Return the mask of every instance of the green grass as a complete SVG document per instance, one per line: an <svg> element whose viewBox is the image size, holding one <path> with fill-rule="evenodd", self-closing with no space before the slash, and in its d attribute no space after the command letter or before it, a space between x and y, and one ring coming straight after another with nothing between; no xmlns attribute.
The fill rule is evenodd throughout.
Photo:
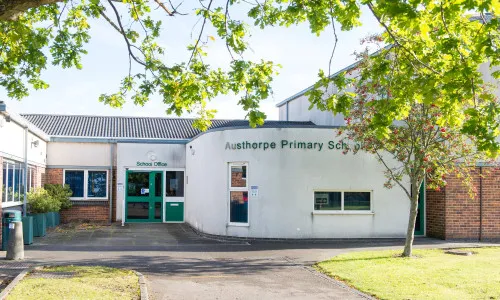
<svg viewBox="0 0 500 300"><path fill-rule="evenodd" d="M9 295L7 299L42 299L46 300L53 299L140 299L140 290L137 276L133 271L96 266L98 267L59 266L42 269L45 272L75 272L75 276L71 278L61 278L55 279L30 277L30 275L26 276L13 290Z"/></svg>
<svg viewBox="0 0 500 300"><path fill-rule="evenodd" d="M381 299L500 299L500 247L479 248L467 249L476 253L471 256L464 256L445 254L445 250L440 249L422 250L414 250L415 258L405 258L399 257L400 251L378 251L351 253L337 256L330 260L318 263L315 267L320 271L330 276L343 281L349 285L361 291Z"/></svg>

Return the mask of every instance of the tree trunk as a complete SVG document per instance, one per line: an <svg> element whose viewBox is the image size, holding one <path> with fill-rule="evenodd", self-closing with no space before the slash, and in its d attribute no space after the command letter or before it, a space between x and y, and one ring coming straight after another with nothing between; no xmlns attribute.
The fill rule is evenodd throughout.
<svg viewBox="0 0 500 300"><path fill-rule="evenodd" d="M15 21L20 15L28 10L28 9L59 2L61 2L64 0L0 0L0 21Z"/></svg>
<svg viewBox="0 0 500 300"><path fill-rule="evenodd" d="M402 256L405 257L411 257L412 253L412 249L414 238L414 233L416 220L418 209L418 201L420 186L415 183L412 186L412 193L409 218L405 244L404 250Z"/></svg>

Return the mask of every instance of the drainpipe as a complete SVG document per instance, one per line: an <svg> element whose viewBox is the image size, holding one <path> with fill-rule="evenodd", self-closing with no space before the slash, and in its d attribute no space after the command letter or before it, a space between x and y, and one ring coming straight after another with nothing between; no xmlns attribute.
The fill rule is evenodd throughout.
<svg viewBox="0 0 500 300"><path fill-rule="evenodd" d="M478 169L480 169L480 179L479 177L480 183L479 199L480 203L480 220L479 237L479 241L483 240L482 239L483 221L483 212L482 214L483 208L483 191L482 176L483 172L482 171L483 167L482 166Z"/></svg>
<svg viewBox="0 0 500 300"><path fill-rule="evenodd" d="M27 216L27 187L28 167L28 126L24 127L25 138L24 153L24 178L22 179L24 183L23 212L23 216Z"/></svg>
<svg viewBox="0 0 500 300"><path fill-rule="evenodd" d="M111 224L113 220L112 219L112 211L113 191L113 175L114 155L114 146L112 142L110 145L110 176L109 203L109 223Z"/></svg>

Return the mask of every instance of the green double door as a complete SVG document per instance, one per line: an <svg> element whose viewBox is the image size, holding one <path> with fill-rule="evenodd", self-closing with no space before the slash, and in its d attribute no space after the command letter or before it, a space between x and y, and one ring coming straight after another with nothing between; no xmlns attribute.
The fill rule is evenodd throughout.
<svg viewBox="0 0 500 300"><path fill-rule="evenodd" d="M125 215L125 222L163 222L163 172L159 171L126 171L126 178Z"/></svg>

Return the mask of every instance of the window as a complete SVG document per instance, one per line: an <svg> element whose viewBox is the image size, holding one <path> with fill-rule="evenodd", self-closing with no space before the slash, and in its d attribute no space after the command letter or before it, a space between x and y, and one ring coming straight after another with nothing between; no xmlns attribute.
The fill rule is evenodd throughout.
<svg viewBox="0 0 500 300"><path fill-rule="evenodd" d="M24 174L25 172L23 163L16 162L4 161L2 165L3 170L2 195L2 202L19 202L24 200Z"/></svg>
<svg viewBox="0 0 500 300"><path fill-rule="evenodd" d="M105 171L88 171L87 190L87 197L90 198L106 198L107 196L107 172Z"/></svg>
<svg viewBox="0 0 500 300"><path fill-rule="evenodd" d="M28 188L28 192L33 190L37 185L36 184L36 168L31 166L29 166L28 169L28 176L27 180L28 180L27 184Z"/></svg>
<svg viewBox="0 0 500 300"><path fill-rule="evenodd" d="M64 184L67 184L73 192L71 198L76 199L107 199L108 195L108 188L107 179L108 171L104 170L64 170Z"/></svg>
<svg viewBox="0 0 500 300"><path fill-rule="evenodd" d="M237 164L233 163L229 165L229 224L248 225L248 206L249 204L247 174L248 168L248 164Z"/></svg>
<svg viewBox="0 0 500 300"><path fill-rule="evenodd" d="M184 171L166 171L166 187L165 192L167 197L184 197Z"/></svg>
<svg viewBox="0 0 500 300"><path fill-rule="evenodd" d="M317 211L371 211L371 192L345 191L314 191L314 210Z"/></svg>

